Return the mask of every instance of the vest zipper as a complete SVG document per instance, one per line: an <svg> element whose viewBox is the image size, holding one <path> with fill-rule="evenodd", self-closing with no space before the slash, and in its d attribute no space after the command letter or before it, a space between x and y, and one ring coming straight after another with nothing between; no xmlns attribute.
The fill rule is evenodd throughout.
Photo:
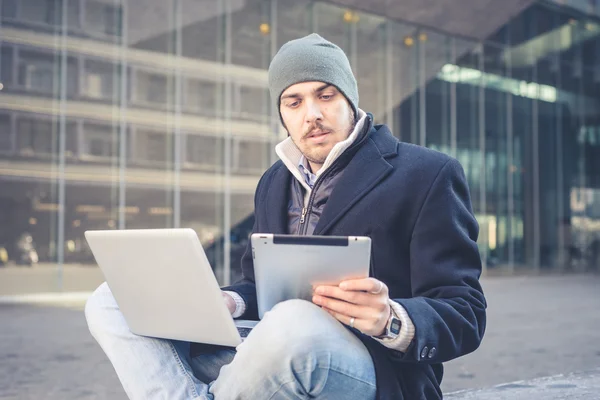
<svg viewBox="0 0 600 400"><path fill-rule="evenodd" d="M305 220L306 213L308 208L304 207L302 209L301 219L300 217L300 223L301 225L304 224Z"/></svg>

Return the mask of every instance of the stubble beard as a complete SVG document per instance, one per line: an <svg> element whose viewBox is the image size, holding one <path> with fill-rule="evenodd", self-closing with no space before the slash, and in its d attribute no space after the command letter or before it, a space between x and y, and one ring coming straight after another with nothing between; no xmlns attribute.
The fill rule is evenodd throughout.
<svg viewBox="0 0 600 400"><path fill-rule="evenodd" d="M337 143L334 143L332 147L324 154L320 154L322 149L321 146L316 145L314 149L308 148L304 148L292 138L292 139L296 145L300 150L304 156L310 163L318 165L323 165L332 149ZM323 125L319 123L314 124L303 137L301 141L308 137L309 134L317 128L321 130L326 130L332 133L335 133ZM346 139L353 131L356 125L356 119L353 111L350 114L350 126L347 131L345 137Z"/></svg>

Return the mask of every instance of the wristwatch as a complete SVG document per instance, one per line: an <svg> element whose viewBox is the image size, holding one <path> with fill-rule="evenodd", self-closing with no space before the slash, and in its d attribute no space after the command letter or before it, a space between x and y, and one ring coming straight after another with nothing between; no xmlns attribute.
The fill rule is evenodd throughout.
<svg viewBox="0 0 600 400"><path fill-rule="evenodd" d="M390 312L390 316L383 335L377 336L377 338L382 339L393 339L397 338L400 332L401 326L401 321L396 316L392 309Z"/></svg>

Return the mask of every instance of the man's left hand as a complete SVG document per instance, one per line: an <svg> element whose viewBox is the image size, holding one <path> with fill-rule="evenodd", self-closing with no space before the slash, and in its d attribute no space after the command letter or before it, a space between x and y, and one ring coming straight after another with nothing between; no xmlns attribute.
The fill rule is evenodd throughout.
<svg viewBox="0 0 600 400"><path fill-rule="evenodd" d="M390 314L389 296L388 287L382 282L373 278L360 279L343 281L337 286L318 286L314 288L313 302L321 307L341 322L357 329L366 335L379 336L384 333Z"/></svg>

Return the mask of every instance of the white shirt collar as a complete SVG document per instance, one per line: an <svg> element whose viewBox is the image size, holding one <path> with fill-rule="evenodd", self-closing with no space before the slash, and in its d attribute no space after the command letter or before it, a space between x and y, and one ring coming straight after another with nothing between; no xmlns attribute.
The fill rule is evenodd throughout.
<svg viewBox="0 0 600 400"><path fill-rule="evenodd" d="M276 153L292 174L303 186L306 190L310 192L311 188L307 183L304 175L299 167L301 160L304 156L292 140L290 136L277 145L275 148ZM362 110L358 109L359 118L353 130L347 139L336 144L329 153L323 165L315 175L317 178L328 169L339 156L349 147L355 142L363 128L368 115Z"/></svg>

